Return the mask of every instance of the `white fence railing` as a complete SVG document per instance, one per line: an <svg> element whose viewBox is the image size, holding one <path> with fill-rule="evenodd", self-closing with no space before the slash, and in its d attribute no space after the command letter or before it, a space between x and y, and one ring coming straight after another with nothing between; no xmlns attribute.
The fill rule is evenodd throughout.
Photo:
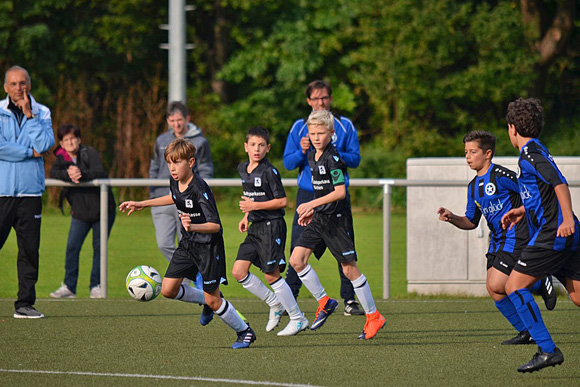
<svg viewBox="0 0 580 387"><path fill-rule="evenodd" d="M382 179L358 179L354 178L350 180L350 187L383 187L383 195L383 288L382 299L390 299L390 273L391 255L390 251L391 241L391 205L392 187L400 186L441 187L465 187L468 182L464 180L435 181L431 180ZM88 186L100 187L101 209L101 217L100 221L101 233L101 285L103 297L107 298L108 288L108 234L107 230L108 218L108 187L136 187L169 186L169 180L147 179L97 179L89 182L77 184L68 183L54 179L46 179L46 185L55 187ZM217 178L206 180L210 187L241 187L241 181L237 179L221 179ZM298 184L295 179L282 179L284 186L289 187L294 187ZM569 186L580 187L580 181L568 181Z"/></svg>

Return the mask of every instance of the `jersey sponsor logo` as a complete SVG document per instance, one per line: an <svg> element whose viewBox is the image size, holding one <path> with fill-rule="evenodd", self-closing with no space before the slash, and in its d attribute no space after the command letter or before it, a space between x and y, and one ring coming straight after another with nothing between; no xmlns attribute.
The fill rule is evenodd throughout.
<svg viewBox="0 0 580 387"><path fill-rule="evenodd" d="M321 166L318 166L319 174L324 175L322 174L326 174L326 170L324 166L323 165L319 165Z"/></svg>
<svg viewBox="0 0 580 387"><path fill-rule="evenodd" d="M201 213L189 213L182 211L178 209L178 211L177 209L179 215L187 215L191 217L189 218L196 218L201 216Z"/></svg>
<svg viewBox="0 0 580 387"><path fill-rule="evenodd" d="M475 202L476 204L480 209L483 215L487 217L488 215L492 215L497 212L501 211L503 208L503 204L499 198L496 203L492 202L490 202L489 206L485 207L482 207L481 204L476 201Z"/></svg>
<svg viewBox="0 0 580 387"><path fill-rule="evenodd" d="M203 195L206 200L209 200L208 195L205 191L203 194Z"/></svg>
<svg viewBox="0 0 580 387"><path fill-rule="evenodd" d="M261 182L261 178L259 177L255 177L254 182L254 186L259 187L262 185Z"/></svg>
<svg viewBox="0 0 580 387"><path fill-rule="evenodd" d="M190 199L185 199L185 207L188 208L193 208L193 201Z"/></svg>
<svg viewBox="0 0 580 387"><path fill-rule="evenodd" d="M495 194L496 190L496 188L494 184L492 183L488 183L485 187L485 191L486 195L491 196Z"/></svg>
<svg viewBox="0 0 580 387"><path fill-rule="evenodd" d="M532 198L532 196L530 192L525 185L522 184L523 188L524 189L520 190L520 195L523 201L528 199Z"/></svg>
<svg viewBox="0 0 580 387"><path fill-rule="evenodd" d="M330 180L312 180L312 182L314 190L322 190L324 189L323 185L328 184L330 184Z"/></svg>
<svg viewBox="0 0 580 387"><path fill-rule="evenodd" d="M262 191L258 192L243 191L244 196L251 197L249 198L256 196L265 196L266 194L266 193Z"/></svg>

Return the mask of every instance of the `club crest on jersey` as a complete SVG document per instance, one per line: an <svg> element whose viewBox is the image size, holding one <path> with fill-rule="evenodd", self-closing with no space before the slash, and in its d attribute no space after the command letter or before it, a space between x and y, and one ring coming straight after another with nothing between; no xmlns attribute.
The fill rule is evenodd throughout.
<svg viewBox="0 0 580 387"><path fill-rule="evenodd" d="M326 170L324 166L325 165L320 165L319 167L318 165L319 173L320 174L326 174Z"/></svg>
<svg viewBox="0 0 580 387"><path fill-rule="evenodd" d="M494 184L492 183L488 183L485 187L485 191L486 195L491 196L495 194L496 190L496 188Z"/></svg>
<svg viewBox="0 0 580 387"><path fill-rule="evenodd" d="M206 192L204 192L203 195L206 200L209 200L209 198Z"/></svg>
<svg viewBox="0 0 580 387"><path fill-rule="evenodd" d="M193 208L193 201L190 199L185 199L185 207L188 208Z"/></svg>
<svg viewBox="0 0 580 387"><path fill-rule="evenodd" d="M255 177L254 182L254 186L259 187L262 185L261 182L261 178L259 177Z"/></svg>

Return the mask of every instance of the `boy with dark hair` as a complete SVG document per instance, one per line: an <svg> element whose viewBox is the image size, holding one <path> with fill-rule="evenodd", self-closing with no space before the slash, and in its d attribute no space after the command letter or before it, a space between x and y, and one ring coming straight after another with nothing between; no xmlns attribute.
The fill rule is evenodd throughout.
<svg viewBox="0 0 580 387"><path fill-rule="evenodd" d="M502 342L503 345L526 344L534 344L533 339L516 312L515 307L505 293L505 284L522 250L525 246L529 238L526 222L522 222L509 231L502 230L501 220L503 215L511 209L522 206L516 176L514 172L504 167L493 163L492 159L495 150L496 138L493 134L483 131L473 131L464 136L465 152L466 161L470 168L476 171L476 175L468 186L468 198L465 216L457 216L449 210L442 207L438 209L439 219L452 224L458 228L465 230L471 230L476 228L480 221L482 213L486 220L491 233L490 242L487 254L487 270L486 287L489 294L495 302L495 306L519 333L514 338ZM549 310L554 308L557 298L555 290L551 283L551 277L547 276L546 282L539 281L544 287L542 294Z"/></svg>
<svg viewBox="0 0 580 387"><path fill-rule="evenodd" d="M508 211L501 220L505 229L510 229L525 216L529 227L530 239L510 275L506 284L506 293L516 308L518 314L539 347L538 351L530 361L518 368L518 372L533 372L549 366L561 365L564 360L562 352L557 348L544 323L539 309L528 287L543 276L553 274L564 284L573 303L580 307L580 258L578 247L580 236L580 224L573 212L570 194L566 180L559 170L548 150L537 138L543 129L543 109L538 99L519 99L509 104L506 118L508 125L508 132L512 145L520 151L518 166L518 185L524 206Z"/></svg>
<svg viewBox="0 0 580 387"><path fill-rule="evenodd" d="M338 302L327 295L316 273L307 262L314 251L319 258L327 247L341 265L346 276L352 283L355 292L367 316L366 324L359 339L372 339L385 324L385 319L378 311L366 278L360 271L358 267L353 235L352 217L350 217L350 204L346 192L345 181L346 167L339 154L331 143L331 139L334 132L334 117L326 110L318 110L311 113L308 119L308 136L314 148L308 155L309 167L312 173L312 183L316 199L301 204L296 210L299 217L298 223L306 228L300 236L289 260L302 282L319 303L315 319L311 326L311 331L321 327L338 306Z"/></svg>
<svg viewBox="0 0 580 387"><path fill-rule="evenodd" d="M185 139L175 139L166 149L164 155L171 174L169 195L139 202L129 201L121 203L120 208L122 212L128 211L128 215L148 207L175 204L182 223L180 243L173 255L163 279L161 292L164 297L182 301L207 305L229 326L237 332L237 339L232 348L248 348L256 338L255 333L240 317L231 303L222 298L219 287L222 283L227 285L223 231L218 211L212 191L205 181L194 174L193 169L195 161L195 146ZM181 284L184 278L194 279L198 271L203 276L203 291Z"/></svg>
<svg viewBox="0 0 580 387"><path fill-rule="evenodd" d="M270 149L268 130L261 127L253 127L247 133L244 147L249 160L238 165L238 171L242 181L243 195L239 204L241 211L246 214L239 223L239 231L249 233L240 247L233 268L233 275L245 289L264 301L270 306L269 320L266 327L267 332L272 331L279 323L282 313L286 310L291 320L286 328L279 332L277 336L292 336L306 329L309 323L300 310L289 286L279 273L287 266L284 257L286 235L285 208L287 200L279 172L272 165L266 157ZM249 270L252 263L261 269L274 292L269 289L254 275Z"/></svg>

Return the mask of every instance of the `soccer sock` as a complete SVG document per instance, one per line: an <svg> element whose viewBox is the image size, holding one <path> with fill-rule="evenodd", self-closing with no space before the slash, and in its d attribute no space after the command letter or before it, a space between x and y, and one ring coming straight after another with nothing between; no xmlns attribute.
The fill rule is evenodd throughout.
<svg viewBox="0 0 580 387"><path fill-rule="evenodd" d="M297 273L300 279L313 296L318 301L326 296L325 290L321 284L319 279L316 273L309 264L308 264L304 270L299 273Z"/></svg>
<svg viewBox="0 0 580 387"><path fill-rule="evenodd" d="M203 291L192 287L187 285L181 284L178 294L174 299L185 302L196 303L201 304L205 304L205 297Z"/></svg>
<svg viewBox="0 0 580 387"><path fill-rule="evenodd" d="M247 273L249 274L239 282L244 288L254 295L267 303L271 307L275 306L280 304L280 302L275 294L263 284L261 280L251 273Z"/></svg>
<svg viewBox="0 0 580 387"><path fill-rule="evenodd" d="M555 349L555 345L545 325L541 316L540 310L529 289L523 288L510 293L508 296L512 302L516 309L520 318L531 335L542 351L545 352L553 353Z"/></svg>
<svg viewBox="0 0 580 387"><path fill-rule="evenodd" d="M517 331L520 332L524 331L526 329L523 322L522 322L514 305L511 301L507 296L502 299L498 301L495 301L495 306L500 312Z"/></svg>
<svg viewBox="0 0 580 387"><path fill-rule="evenodd" d="M372 295L370 287L363 273L360 277L351 282L353 286L360 303L365 311L366 314L372 314L377 310L374 299Z"/></svg>
<svg viewBox="0 0 580 387"><path fill-rule="evenodd" d="M241 318L232 304L222 298L222 304L215 313L229 326L237 332L241 332L247 330L248 326Z"/></svg>
<svg viewBox="0 0 580 387"><path fill-rule="evenodd" d="M291 289L285 280L281 277L270 285L278 298L278 299L288 313L290 319L300 319L302 315L301 311L292 293Z"/></svg>
<svg viewBox="0 0 580 387"><path fill-rule="evenodd" d="M541 279L534 283L530 289L532 292L536 292L540 291L540 289L542 284L542 280Z"/></svg>

